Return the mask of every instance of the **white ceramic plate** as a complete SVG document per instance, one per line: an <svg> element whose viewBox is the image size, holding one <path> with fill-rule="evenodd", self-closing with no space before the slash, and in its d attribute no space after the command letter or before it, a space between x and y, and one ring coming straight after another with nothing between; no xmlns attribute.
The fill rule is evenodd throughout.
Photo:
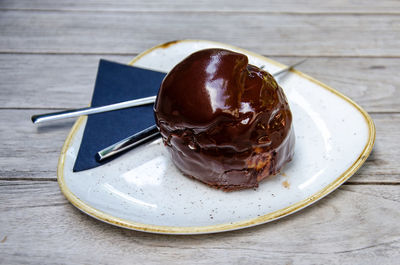
<svg viewBox="0 0 400 265"><path fill-rule="evenodd" d="M296 138L295 157L283 170L281 174L270 178L262 182L259 188L228 193L212 188L183 176L173 165L160 139L131 151L107 164L97 168L76 173L71 172L82 138L86 118L80 118L73 127L64 145L58 165L58 179L62 192L71 203L84 212L98 219L111 224L131 229L157 233L176 234L186 234L209 233L238 229L268 222L293 213L324 197L343 183L363 164L372 149L375 137L375 130L373 122L367 113L350 99L331 88L298 71L292 71L279 81L287 96L293 113ZM262 56L226 44L197 40L185 40L163 44L142 53L130 63L138 66L168 72L172 67L188 55L200 49L218 47L234 50L248 55L250 63L259 66L264 65L266 70L274 72L285 66Z"/></svg>

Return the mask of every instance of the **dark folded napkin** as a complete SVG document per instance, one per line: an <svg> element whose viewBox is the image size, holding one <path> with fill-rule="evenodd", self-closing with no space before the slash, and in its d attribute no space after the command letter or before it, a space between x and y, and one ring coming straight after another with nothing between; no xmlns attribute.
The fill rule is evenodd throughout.
<svg viewBox="0 0 400 265"><path fill-rule="evenodd" d="M154 120L153 105L142 106L108 112L89 116L87 121L79 151L73 170L75 172L97 167L113 159L109 159L103 162L98 162L95 158L97 152L121 140L154 124ZM116 63L104 60L100 60L98 70L91 106L96 107L134 99L156 95L163 79L166 74L159 72Z"/></svg>

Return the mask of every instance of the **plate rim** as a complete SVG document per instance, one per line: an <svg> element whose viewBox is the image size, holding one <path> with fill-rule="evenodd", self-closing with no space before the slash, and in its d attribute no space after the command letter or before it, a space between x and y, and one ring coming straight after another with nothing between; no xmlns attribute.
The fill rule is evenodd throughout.
<svg viewBox="0 0 400 265"><path fill-rule="evenodd" d="M368 139L363 150L353 164L349 167L335 180L310 196L287 207L278 210L255 218L229 223L205 226L163 226L140 223L117 217L99 210L92 206L83 202L69 189L64 180L64 166L67 151L75 135L82 124L86 121L87 117L81 117L75 122L68 135L63 145L57 167L57 179L61 191L69 202L81 211L101 221L117 226L133 230L162 234L182 234L180 235L215 233L240 229L266 223L284 217L300 210L316 202L329 194L351 177L361 166L366 160L373 148L376 135L376 131L374 123L369 114L360 106L351 99L338 91L323 83L297 70L294 69L290 71L326 89L347 102L360 112L364 118L368 128ZM128 64L133 65L144 56L157 49L164 48L183 42L205 42L234 49L250 55L256 57L266 60L272 64L282 68L287 67L285 65L253 52L231 45L223 43L205 40L188 39L176 40L157 45L141 53L131 60Z"/></svg>

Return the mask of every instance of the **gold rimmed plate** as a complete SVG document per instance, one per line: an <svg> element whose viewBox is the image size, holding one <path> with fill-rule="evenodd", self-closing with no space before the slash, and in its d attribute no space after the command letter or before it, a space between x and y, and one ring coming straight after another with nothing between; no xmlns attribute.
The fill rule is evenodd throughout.
<svg viewBox="0 0 400 265"><path fill-rule="evenodd" d="M80 117L73 127L63 146L58 166L58 182L63 193L72 204L82 211L102 221L125 228L148 232L170 234L192 234L220 232L244 228L272 221L298 211L322 198L337 188L355 173L358 168L364 163L371 151L375 140L375 129L372 119L363 109L350 99L333 89L294 69L278 81L287 95L292 112L296 138L295 156L292 161L283 168L282 173L263 181L256 190L246 190L228 193L210 188L198 182L183 176L172 163L160 139L139 147L104 165L93 169L75 173L71 171L78 152L86 121L85 117ZM269 72L275 72L286 67L272 60L251 52L225 44L200 40L184 40L171 42L154 47L137 56L130 64L141 67L166 72L188 55L198 50L209 48L225 48L246 54L251 64L262 66Z"/></svg>

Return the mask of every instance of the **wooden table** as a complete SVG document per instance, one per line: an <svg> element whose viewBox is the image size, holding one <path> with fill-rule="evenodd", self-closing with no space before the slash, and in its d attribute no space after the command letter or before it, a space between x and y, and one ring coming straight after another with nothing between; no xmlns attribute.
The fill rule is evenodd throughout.
<svg viewBox="0 0 400 265"><path fill-rule="evenodd" d="M400 69L400 2L395 0L334 1L269 1L255 0L251 2L235 0L227 1L208 0L188 1L95 1L1 0L0 5L0 150L0 264L275 264L398 264L400 257ZM348 181L336 191L313 206L278 221L239 231L197 236L165 236L125 230L102 223L78 211L61 195L56 179L56 167L59 153L73 121L66 121L39 127L31 124L30 118L32 114L86 106L90 100L99 59L103 58L126 63L138 53L159 43L182 38L208 39L227 43L260 53L284 63L291 63L307 56L310 60L299 69L351 97L370 113L376 124L377 136L374 150L365 165Z"/></svg>

